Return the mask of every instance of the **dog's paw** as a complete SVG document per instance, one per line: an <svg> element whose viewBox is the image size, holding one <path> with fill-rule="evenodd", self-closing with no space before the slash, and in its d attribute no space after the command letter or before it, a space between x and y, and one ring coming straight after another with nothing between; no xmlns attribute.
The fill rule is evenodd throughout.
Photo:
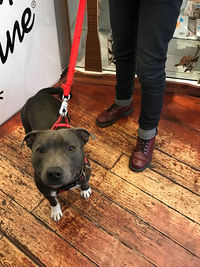
<svg viewBox="0 0 200 267"><path fill-rule="evenodd" d="M61 210L60 205L58 202L56 206L51 206L51 217L54 221L58 222L61 218L63 214Z"/></svg>
<svg viewBox="0 0 200 267"><path fill-rule="evenodd" d="M81 190L81 197L85 199L89 198L90 197L92 190L91 192L91 188L87 189L89 190Z"/></svg>

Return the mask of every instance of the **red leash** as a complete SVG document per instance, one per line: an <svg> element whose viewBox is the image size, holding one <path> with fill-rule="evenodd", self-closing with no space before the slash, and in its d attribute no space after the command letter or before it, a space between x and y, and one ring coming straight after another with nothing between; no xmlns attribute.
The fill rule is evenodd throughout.
<svg viewBox="0 0 200 267"><path fill-rule="evenodd" d="M63 88L64 92L64 97L68 97L70 93L70 89L72 84L72 79L73 79L76 62L77 57L78 53L80 40L81 36L82 27L84 16L85 8L86 4L86 0L80 0L78 9L76 22L73 40L70 57L66 83L61 86Z"/></svg>
<svg viewBox="0 0 200 267"><path fill-rule="evenodd" d="M59 113L60 115L58 119L52 127L51 130L56 129L59 127L65 127L70 128L69 122L68 121L67 114L68 110L67 109L68 105L68 101L70 98L70 91L74 74L77 57L78 53L80 40L81 36L83 22L86 4L86 0L80 0L78 9L76 22L74 34L71 51L68 70L66 83L62 84L61 86L63 90L63 96L62 101L63 99ZM64 120L64 124L60 122Z"/></svg>
<svg viewBox="0 0 200 267"><path fill-rule="evenodd" d="M64 116L64 117L60 115L58 119L51 128L51 130L55 130L60 127L70 128L70 125L67 117ZM63 123L62 122L61 124L62 120L66 121Z"/></svg>

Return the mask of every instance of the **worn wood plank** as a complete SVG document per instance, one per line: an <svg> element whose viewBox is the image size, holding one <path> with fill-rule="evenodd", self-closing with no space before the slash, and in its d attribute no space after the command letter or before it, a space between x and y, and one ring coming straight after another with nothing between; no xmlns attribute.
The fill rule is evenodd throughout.
<svg viewBox="0 0 200 267"><path fill-rule="evenodd" d="M31 153L30 149L25 146L21 147L21 144L25 135L24 130L21 123L20 117L20 113L17 113L16 115L12 117L9 121L2 126L0 128L0 137L3 141L4 142L0 142L0 155L10 162L10 164L14 166L24 174L28 174L31 177L33 177L33 169L31 165Z"/></svg>
<svg viewBox="0 0 200 267"><path fill-rule="evenodd" d="M157 199L181 213L200 224L200 211L199 207L200 203L200 198L196 195L182 187L172 182L159 174L156 173L151 170L147 169L141 173L136 173L131 171L128 166L129 159L127 156L123 156L117 163L112 170L112 172L121 177L130 183L134 185L152 196Z"/></svg>
<svg viewBox="0 0 200 267"><path fill-rule="evenodd" d="M142 220L148 223L153 227L179 244L192 252L200 257L200 225L190 220L186 217L177 212L173 209L164 204L159 201L135 186L131 183L127 182L123 179L110 172L107 171L100 166L92 162L93 176L90 181L90 184L99 191L104 194L112 201L116 203L133 214L137 214ZM199 220L198 215L199 211L195 211L195 215L191 215ZM184 207L187 209L191 210L191 207ZM199 204L197 198L195 203ZM125 168L124 174L126 174L126 166ZM134 172L132 178L134 181ZM195 208L198 209L199 205ZM122 168L123 173L124 168ZM159 195L156 196L159 198ZM189 199L185 201L189 201Z"/></svg>
<svg viewBox="0 0 200 267"><path fill-rule="evenodd" d="M199 195L200 195L200 171L193 168L179 161L175 158L169 156L157 150L154 150L153 159L151 165L151 169L155 170L155 171L173 181L185 187L195 193Z"/></svg>
<svg viewBox="0 0 200 267"><path fill-rule="evenodd" d="M0 155L1 164L0 165L0 174L1 180L0 185L0 189L28 210L31 211L36 207L43 198L36 187L32 177L30 177L26 174L21 173L17 168L10 164L10 162L6 160Z"/></svg>
<svg viewBox="0 0 200 267"><path fill-rule="evenodd" d="M93 189L93 191L89 201L82 201L78 195L79 194L76 190L68 194L61 194L60 196L64 202L65 201L69 200L71 205L77 209L87 217L99 227L99 226L103 228L112 235L116 236L119 240L138 252L143 255L157 266L166 266L166 259L168 259L167 266L199 266L200 262L200 258L195 256L168 238L145 223L136 216L133 215L111 201L103 195Z"/></svg>
<svg viewBox="0 0 200 267"><path fill-rule="evenodd" d="M13 138L9 135L7 135L4 139L4 143L3 141L0 145L0 153L3 158L10 162L10 164L17 168L22 174L28 174L33 180L33 173L34 175L33 169L31 163L31 153L30 149L25 146L22 148L21 148L17 139L15 138Z"/></svg>
<svg viewBox="0 0 200 267"><path fill-rule="evenodd" d="M17 128L18 128L20 121L20 115L18 112L17 114L13 116L10 120L6 121L3 125L0 126L0 138L2 138L7 134L11 132Z"/></svg>
<svg viewBox="0 0 200 267"><path fill-rule="evenodd" d="M50 267L63 266L75 266L73 267L81 266L96 266L88 258L75 249L69 244L59 237L52 231L48 229L29 213L26 211L14 201L12 200L0 191L0 205L1 227L1 231L6 233L10 238L18 242L23 244L24 249L33 254L39 261L45 265Z"/></svg>
<svg viewBox="0 0 200 267"><path fill-rule="evenodd" d="M98 140L92 141L90 140L86 145L84 150L89 156L89 157L98 162L102 162L101 163L105 168L110 169L111 169L118 159L120 157L121 153L120 151L116 150L112 147L97 139Z"/></svg>
<svg viewBox="0 0 200 267"><path fill-rule="evenodd" d="M200 133L191 129L184 125L181 127L172 123L170 121L165 129L160 129L158 135L156 139L156 147L160 150L189 165L199 170L200 170ZM164 125L166 123L161 121L160 125Z"/></svg>
<svg viewBox="0 0 200 267"><path fill-rule="evenodd" d="M177 124L181 124L185 125L189 128L193 129L200 130L199 119L198 119L200 115L200 99L196 97L182 95L172 94L166 94L165 96L165 100L162 115L162 119L171 121L176 123Z"/></svg>
<svg viewBox="0 0 200 267"><path fill-rule="evenodd" d="M33 168L31 162L31 151L24 143L23 147L20 146L25 134L20 122L19 122L18 126L13 130L9 133L5 134L3 138L3 142L0 143L0 153L4 159L5 158L8 162L9 161L11 165L15 166L23 175L28 174L33 180L33 173L34 175Z"/></svg>
<svg viewBox="0 0 200 267"><path fill-rule="evenodd" d="M88 256L93 261L100 266L131 266L133 262L137 266L153 266L153 265L135 252L104 231L78 213L70 207L63 207L63 217L59 223L55 224L49 216L49 208L45 200L33 213L37 216L56 232L80 251Z"/></svg>
<svg viewBox="0 0 200 267"><path fill-rule="evenodd" d="M1 240L0 238L0 266L8 267L12 266L19 267L29 267L39 266L32 261L22 252L15 246L5 237L4 236Z"/></svg>

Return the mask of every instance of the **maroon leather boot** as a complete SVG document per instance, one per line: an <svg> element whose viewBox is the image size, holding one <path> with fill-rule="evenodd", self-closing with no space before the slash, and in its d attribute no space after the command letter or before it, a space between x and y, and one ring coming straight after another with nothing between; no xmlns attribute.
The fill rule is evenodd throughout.
<svg viewBox="0 0 200 267"><path fill-rule="evenodd" d="M144 140L138 137L136 145L132 154L130 158L129 166L131 170L138 172L140 172L147 168L149 165L151 161L155 142L155 137L152 138L148 140Z"/></svg>
<svg viewBox="0 0 200 267"><path fill-rule="evenodd" d="M131 104L127 106L123 107L121 107L115 104L115 103L111 105L108 109L104 110L97 118L96 120L96 124L100 127L106 127L111 125L115 123L119 118L130 115L133 111L133 102L131 102Z"/></svg>

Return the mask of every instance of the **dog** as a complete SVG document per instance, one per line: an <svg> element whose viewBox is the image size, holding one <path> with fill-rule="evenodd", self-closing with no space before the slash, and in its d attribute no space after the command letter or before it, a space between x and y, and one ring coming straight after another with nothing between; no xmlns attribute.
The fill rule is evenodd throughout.
<svg viewBox="0 0 200 267"><path fill-rule="evenodd" d="M62 213L60 205L57 199L57 194L64 190L70 190L79 187L81 188L81 196L86 199L90 197L91 189L88 184L89 178L90 178L91 168L89 163L85 156L84 150L84 146L88 141L90 136L95 139L93 135L85 129L81 128L60 128L56 130L50 130L59 117L59 111L61 104L60 100L52 95L56 94L60 99L64 91L60 88L51 87L42 89L35 95L27 100L21 111L21 120L26 134L22 143L25 143L32 150L31 159L34 170L34 180L36 185L39 190L49 202L51 207L51 217L54 221L58 221L62 218Z"/></svg>

